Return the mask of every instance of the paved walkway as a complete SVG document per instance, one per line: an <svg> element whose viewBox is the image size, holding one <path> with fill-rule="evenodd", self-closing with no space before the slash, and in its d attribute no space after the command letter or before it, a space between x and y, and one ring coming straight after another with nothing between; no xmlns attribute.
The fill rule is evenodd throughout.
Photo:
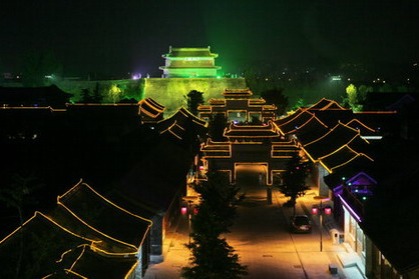
<svg viewBox="0 0 419 279"><path fill-rule="evenodd" d="M268 204L265 189L261 187L245 187L246 198L243 204L238 207L238 217L230 233L225 236L228 242L236 251L240 258L240 263L248 266L249 274L243 279L276 278L304 279L341 278L357 279L365 278L355 264L357 260L356 254L350 252L346 245L333 243L328 230L334 227L334 222L326 222L329 226L324 226L323 231L322 251L320 251L319 230L319 223L313 217L314 229L311 235L299 235L289 234L284 224L287 224L288 217L293 214L292 209L281 206L287 199L277 191L272 192L272 204ZM180 272L182 267L187 265L190 254L189 250L183 245L189 241L188 232L188 222L182 215L175 230L168 233L164 243L164 262L152 265L147 270L145 279L170 279L180 278ZM308 213L312 205L317 202L314 198L314 192L308 192L306 197L298 199L296 213ZM329 267L330 263L337 268L337 274L331 274ZM350 264L342 263L342 259L346 259Z"/></svg>

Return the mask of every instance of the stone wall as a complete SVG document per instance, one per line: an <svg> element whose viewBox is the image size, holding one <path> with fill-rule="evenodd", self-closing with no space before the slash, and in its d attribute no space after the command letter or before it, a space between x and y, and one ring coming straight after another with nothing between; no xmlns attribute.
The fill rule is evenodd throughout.
<svg viewBox="0 0 419 279"><path fill-rule="evenodd" d="M71 101L78 102L81 97L81 93L83 89L89 89L92 93L98 84L100 92L103 97L103 102L107 103L111 103L115 100L128 99L133 98L137 100L144 98L151 98L166 107L165 117L170 116L181 107L186 107L187 101L185 97L191 90L196 90L204 93L203 97L205 102L212 98L223 98L222 93L225 89L243 89L247 87L244 78L146 78L138 80L115 80L93 81L64 81L57 83L57 86L67 93L75 94ZM117 99L112 98L108 93L112 86L116 86L122 90Z"/></svg>
<svg viewBox="0 0 419 279"><path fill-rule="evenodd" d="M203 92L204 101L207 103L208 100L212 98L223 98L222 93L225 89L243 89L247 87L244 78L146 78L144 88L145 96L153 99L166 107L165 117L170 115L175 112L178 108L187 106L187 100L185 97L190 91L195 90Z"/></svg>

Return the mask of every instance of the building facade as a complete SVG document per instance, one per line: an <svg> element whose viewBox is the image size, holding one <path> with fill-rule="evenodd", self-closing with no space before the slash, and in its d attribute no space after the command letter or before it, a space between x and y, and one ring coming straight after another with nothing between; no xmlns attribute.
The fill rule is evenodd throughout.
<svg viewBox="0 0 419 279"><path fill-rule="evenodd" d="M169 53L162 55L165 60L165 66L158 67L163 71L162 77L167 78L213 78L217 76L217 70L221 68L215 65L215 59L219 55L211 52L209 46L205 48L174 48L170 46Z"/></svg>

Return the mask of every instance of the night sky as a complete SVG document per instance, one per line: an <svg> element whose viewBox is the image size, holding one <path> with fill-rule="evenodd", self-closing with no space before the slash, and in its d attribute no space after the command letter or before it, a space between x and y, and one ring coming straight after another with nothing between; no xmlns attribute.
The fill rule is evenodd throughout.
<svg viewBox="0 0 419 279"><path fill-rule="evenodd" d="M177 47L202 47L211 46L211 50L220 55L216 62L226 72L238 72L250 67L296 65L316 66L345 63L375 63L392 65L417 62L419 58L419 1L396 0L392 1L364 0L287 0L258 1L254 0L206 0L161 0L157 1L127 0L114 1L104 0L2 0L0 4L0 72L19 72L22 64L22 57L31 50L52 52L64 68L64 75L83 75L87 73L102 73L119 75L130 72L160 76L159 66L165 64L161 54L167 53L170 45Z"/></svg>

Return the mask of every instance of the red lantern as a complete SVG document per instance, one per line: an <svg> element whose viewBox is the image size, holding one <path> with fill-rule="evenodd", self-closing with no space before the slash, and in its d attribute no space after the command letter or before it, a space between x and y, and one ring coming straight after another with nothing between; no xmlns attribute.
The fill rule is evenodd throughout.
<svg viewBox="0 0 419 279"><path fill-rule="evenodd" d="M325 207L324 209L324 213L327 215L331 215L332 211L331 207Z"/></svg>
<svg viewBox="0 0 419 279"><path fill-rule="evenodd" d="M312 215L318 215L319 212L317 207L312 207L311 212Z"/></svg>
<svg viewBox="0 0 419 279"><path fill-rule="evenodd" d="M182 215L186 215L188 210L186 206L182 206L181 209L181 213Z"/></svg>

